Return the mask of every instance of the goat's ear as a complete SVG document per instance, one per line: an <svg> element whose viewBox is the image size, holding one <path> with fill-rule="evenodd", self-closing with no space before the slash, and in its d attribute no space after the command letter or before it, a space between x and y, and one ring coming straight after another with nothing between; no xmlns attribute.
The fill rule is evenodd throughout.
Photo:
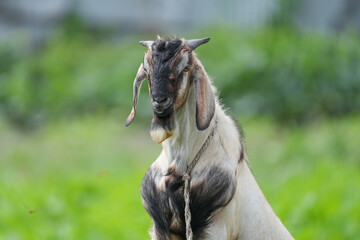
<svg viewBox="0 0 360 240"><path fill-rule="evenodd" d="M132 110L129 116L127 117L125 125L128 126L131 124L135 117L136 113L136 107L138 100L140 88L142 83L146 77L146 73L143 67L143 64L141 64L139 68L133 84L133 105Z"/></svg>
<svg viewBox="0 0 360 240"><path fill-rule="evenodd" d="M198 130L205 130L209 125L214 115L215 109L215 99L213 91L211 88L208 78L203 66L196 64L193 68L192 73L195 87L196 97L196 123Z"/></svg>

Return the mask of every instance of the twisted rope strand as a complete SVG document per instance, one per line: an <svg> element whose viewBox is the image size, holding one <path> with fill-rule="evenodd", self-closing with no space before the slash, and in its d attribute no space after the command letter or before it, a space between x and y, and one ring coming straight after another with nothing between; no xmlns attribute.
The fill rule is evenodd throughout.
<svg viewBox="0 0 360 240"><path fill-rule="evenodd" d="M185 209L185 214L186 232L186 236L187 240L191 240L193 239L193 235L191 227L191 213L189 205L190 203L190 194L189 190L190 186L190 177L186 172L183 176L183 180L185 181L184 191Z"/></svg>
<svg viewBox="0 0 360 240"><path fill-rule="evenodd" d="M191 179L190 174L192 170L200 158L201 154L205 151L214 135L216 126L217 125L217 121L215 118L215 124L212 130L207 139L204 143L195 157L188 167L182 178L184 182L184 195L185 207L184 211L186 228L186 239L188 240L192 240L193 238L193 234L191 226L191 221L190 200L190 183Z"/></svg>

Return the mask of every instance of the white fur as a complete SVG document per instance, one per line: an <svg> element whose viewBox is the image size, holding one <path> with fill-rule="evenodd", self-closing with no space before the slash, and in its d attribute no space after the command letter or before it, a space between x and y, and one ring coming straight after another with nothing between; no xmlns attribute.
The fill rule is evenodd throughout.
<svg viewBox="0 0 360 240"><path fill-rule="evenodd" d="M187 89L188 82L187 80L188 76L188 72L184 72L183 77L181 80L180 86L178 90L178 96L183 96L185 94L185 90Z"/></svg>
<svg viewBox="0 0 360 240"><path fill-rule="evenodd" d="M150 69L148 60L147 60L145 56L143 62L144 68L148 73Z"/></svg>
<svg viewBox="0 0 360 240"><path fill-rule="evenodd" d="M178 64L177 69L178 74L180 74L188 63L189 59L189 58L188 54L184 54L180 63Z"/></svg>
<svg viewBox="0 0 360 240"><path fill-rule="evenodd" d="M176 112L176 127L173 136L162 142L163 149L157 160L153 163L153 167L160 169L164 175L170 166L174 166L179 172L185 172L186 167L193 159L207 138L215 123L215 117L217 120L217 125L214 136L198 162L192 172L191 184L195 184L205 178L199 172L207 166L218 166L231 172L236 184L236 190L234 196L227 206L215 212L212 225L207 229L208 239L220 240L227 239L231 240L238 239L256 240L270 239L274 240L293 239L293 238L275 214L262 193L253 176L247 164L247 156L239 163L241 149L240 136L236 127L231 118L226 115L220 104L216 101L215 115L207 129L202 131L197 130L195 122L195 94L194 87L190 86L186 102ZM166 176L160 176L156 181L157 186L164 189L165 180ZM156 239L156 235L152 234L152 239ZM212 85L212 90L216 90Z"/></svg>

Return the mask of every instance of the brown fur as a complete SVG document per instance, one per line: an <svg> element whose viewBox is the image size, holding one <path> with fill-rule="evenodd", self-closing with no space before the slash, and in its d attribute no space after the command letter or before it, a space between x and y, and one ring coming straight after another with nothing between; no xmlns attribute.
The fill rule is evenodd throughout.
<svg viewBox="0 0 360 240"><path fill-rule="evenodd" d="M215 99L214 94L207 79L206 74L201 66L195 64L193 72L193 77L195 85L196 93L196 123L199 130L202 130L207 128L214 114L215 110Z"/></svg>
<svg viewBox="0 0 360 240"><path fill-rule="evenodd" d="M146 74L142 64L141 64L137 74L134 81L133 95L133 105L132 110L130 114L126 120L126 126L130 125L131 123L134 119L136 115L136 107L139 95L140 88L142 83L146 77Z"/></svg>

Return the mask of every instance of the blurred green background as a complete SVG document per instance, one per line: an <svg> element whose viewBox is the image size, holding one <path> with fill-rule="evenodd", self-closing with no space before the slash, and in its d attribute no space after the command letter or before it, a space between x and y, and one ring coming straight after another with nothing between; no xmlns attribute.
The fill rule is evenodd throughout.
<svg viewBox="0 0 360 240"><path fill-rule="evenodd" d="M91 0L75 1L57 0L57 8L47 9L45 1L30 1L26 3L6 0L0 3L0 74L0 239L150 239L147 232L152 222L141 204L140 184L145 172L160 152L161 146L152 142L148 130L152 116L146 83L142 88L136 121L128 128L123 127L125 120L131 109L133 79L146 49L138 44L139 40L155 39L156 34L189 38L212 37L210 42L195 51L212 78L229 113L243 125L252 172L273 208L296 239L360 239L360 62L359 25L360 7L357 1L259 1L226 1L219 5L213 1L195 0L182 8L175 2L155 1L151 4L139 1L106 1L98 6ZM186 14L195 14L197 9L203 11L197 18L181 15L183 10L195 8ZM179 11L172 14L164 14L174 8ZM151 13L145 16L141 13L149 8ZM325 9L337 9L335 14ZM85 5L95 8L86 11Z"/></svg>

